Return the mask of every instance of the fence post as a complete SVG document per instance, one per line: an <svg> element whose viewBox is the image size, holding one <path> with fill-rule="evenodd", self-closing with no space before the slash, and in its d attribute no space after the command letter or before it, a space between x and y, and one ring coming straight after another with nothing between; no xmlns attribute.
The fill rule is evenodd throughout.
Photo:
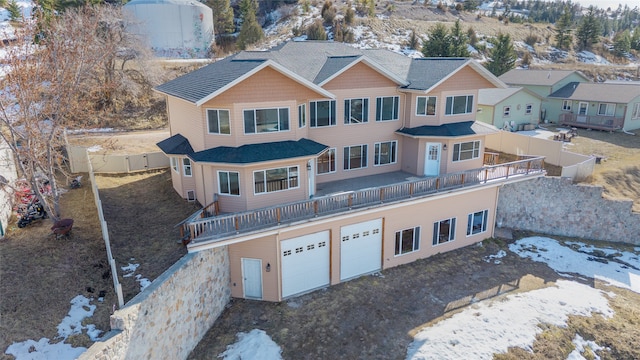
<svg viewBox="0 0 640 360"><path fill-rule="evenodd" d="M461 185L464 185L465 183L465 174L463 174L465 173L461 174Z"/></svg>
<svg viewBox="0 0 640 360"><path fill-rule="evenodd" d="M506 168L506 175L505 179L508 179L509 177L510 169L510 165L507 165Z"/></svg>
<svg viewBox="0 0 640 360"><path fill-rule="evenodd" d="M440 180L439 176L436 180L436 184L435 185L437 191L440 187Z"/></svg>
<svg viewBox="0 0 640 360"><path fill-rule="evenodd" d="M413 195L414 187L414 183L412 183L414 182L410 183L409 190L409 196L412 197Z"/></svg>
<svg viewBox="0 0 640 360"><path fill-rule="evenodd" d="M235 216L234 219L235 227L236 231L239 231L239 220L238 216Z"/></svg>
<svg viewBox="0 0 640 360"><path fill-rule="evenodd" d="M353 198L353 194L351 194L353 193L349 194L348 199L348 208L350 209L352 208Z"/></svg>
<svg viewBox="0 0 640 360"><path fill-rule="evenodd" d="M385 188L381 188L379 189L380 195L379 193L380 199L381 204L384 200Z"/></svg>
<svg viewBox="0 0 640 360"><path fill-rule="evenodd" d="M281 220L281 208L279 207L277 208L276 209L276 214L277 224L280 224Z"/></svg>
<svg viewBox="0 0 640 360"><path fill-rule="evenodd" d="M317 200L314 200L313 207L314 205L314 215L317 216L318 214L318 205Z"/></svg>

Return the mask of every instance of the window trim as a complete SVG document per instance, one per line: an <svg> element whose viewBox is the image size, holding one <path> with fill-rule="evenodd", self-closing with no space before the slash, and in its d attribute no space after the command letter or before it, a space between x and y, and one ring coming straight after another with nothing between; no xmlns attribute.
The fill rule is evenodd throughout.
<svg viewBox="0 0 640 360"><path fill-rule="evenodd" d="M397 158L398 144L397 140L392 140L388 141L378 142L374 143L374 166L382 166L396 164L397 162ZM390 151L393 153L389 156L392 157L392 161L385 163L380 163L380 155L378 150L382 144L391 144Z"/></svg>
<svg viewBox="0 0 640 360"><path fill-rule="evenodd" d="M563 100L562 107L562 111L571 111L572 107L572 100Z"/></svg>
<svg viewBox="0 0 640 360"><path fill-rule="evenodd" d="M457 116L464 115L473 114L474 102L474 95L470 94L466 95L452 95L446 97L445 108L445 116ZM460 98L465 96L465 113L454 113L455 98Z"/></svg>
<svg viewBox="0 0 640 360"><path fill-rule="evenodd" d="M423 117L432 116L436 116L437 114L437 96L417 96L416 99L416 110L415 115L418 116L425 116ZM429 114L427 110L429 107L428 108L429 100L434 98L433 102L434 100L433 114ZM421 99L425 99L425 101L424 114L419 113L420 108L419 107L419 103Z"/></svg>
<svg viewBox="0 0 640 360"><path fill-rule="evenodd" d="M525 115L531 115L533 110L533 104L529 103L531 104L526 104L525 107Z"/></svg>
<svg viewBox="0 0 640 360"><path fill-rule="evenodd" d="M218 181L218 194L220 194L226 196L241 196L240 188L241 188L240 184L240 180L239 171L219 170L217 171ZM231 185L231 178L230 173L235 173L237 177L238 181L238 194L235 194L231 193L232 186ZM230 192L223 192L222 189L222 181L221 177L220 177L222 173L226 173L227 175L227 182L228 180L227 187L228 187Z"/></svg>
<svg viewBox="0 0 640 360"><path fill-rule="evenodd" d="M173 171L179 174L180 174L179 166L179 162L177 157L170 157L170 165Z"/></svg>
<svg viewBox="0 0 640 360"><path fill-rule="evenodd" d="M440 220L433 223L433 232L432 245L433 247L441 245L455 241L456 225L457 220L455 217ZM440 234L441 223L449 221L449 232L446 236L446 241L440 241L444 234Z"/></svg>
<svg viewBox="0 0 640 360"><path fill-rule="evenodd" d="M306 103L304 103L298 105L298 127L301 128L305 128L306 126Z"/></svg>
<svg viewBox="0 0 640 360"><path fill-rule="evenodd" d="M255 135L262 134L277 133L286 132L291 130L291 122L290 109L287 105L287 107L279 107L257 108L242 109L243 121L244 135ZM274 131L264 131L258 132L256 131L257 127L256 118L257 120L256 112L260 110L272 110L275 109L278 115L278 129ZM252 110L253 114L253 120L254 132L247 132L246 123L245 113ZM287 117L287 130L281 130L282 123L282 119L280 118L281 110L286 109Z"/></svg>
<svg viewBox="0 0 640 360"><path fill-rule="evenodd" d="M378 122L394 121L398 121L400 117L400 111L399 113L400 105L400 100L398 95L393 95L389 96L382 96L376 97L376 108L375 121ZM388 119L383 119L382 116L384 108L383 105L383 101L387 98L393 98L393 102L392 117L394 118Z"/></svg>
<svg viewBox="0 0 640 360"><path fill-rule="evenodd" d="M400 230L395 232L394 251L394 257L403 256L409 254L414 253L420 250L421 230L421 226L417 226L413 227ZM412 250L403 253L403 233L408 231L412 231Z"/></svg>
<svg viewBox="0 0 640 360"><path fill-rule="evenodd" d="M356 145L352 145L343 147L343 171L349 171L363 169L368 168L368 144L358 144ZM361 153L360 151L361 159L361 166L356 168L344 168L346 157L349 156L348 160L348 164L351 164L350 158L351 151L349 150L353 147L361 147ZM362 166L363 160L364 158L364 166Z"/></svg>
<svg viewBox="0 0 640 360"><path fill-rule="evenodd" d="M335 148L330 148L328 149L316 159L316 173L319 175L324 175L333 173L337 172L337 148L333 147ZM330 153L333 152L333 171L331 171L331 166L330 164L329 167L330 171L326 172L320 172L319 165L320 167L320 162L319 160L321 155ZM329 164L331 163L331 157L329 157Z"/></svg>
<svg viewBox="0 0 640 360"><path fill-rule="evenodd" d="M362 98L348 98L344 99L344 125L354 125L368 123L369 121L369 97L364 97ZM363 104L363 110L362 114L363 120L359 122L357 121L351 121L351 100L361 100ZM349 104L347 107L347 103ZM349 118L346 117L349 116Z"/></svg>
<svg viewBox="0 0 640 360"><path fill-rule="evenodd" d="M597 115L600 116L604 116L611 117L615 116L616 108L617 107L615 103L599 103L598 106ZM602 105L606 105L604 114L599 111L601 111L601 107ZM612 107L613 109L612 114L610 115L607 114L609 109Z"/></svg>
<svg viewBox="0 0 640 360"><path fill-rule="evenodd" d="M479 158L481 150L482 149L480 140L474 140L472 141L462 142L453 144L453 149L452 162L456 162L473 160ZM472 150L461 150L462 144L467 144L469 143L473 143ZM471 152L472 154L470 158L466 159L461 159L460 155L464 152ZM475 156L476 150L477 150L477 156ZM455 157L457 153L457 158ZM477 143L477 149L476 148Z"/></svg>
<svg viewBox="0 0 640 360"><path fill-rule="evenodd" d="M632 111L632 119L640 119L640 102L636 102L638 103L635 103Z"/></svg>
<svg viewBox="0 0 640 360"><path fill-rule="evenodd" d="M182 160L183 175L186 177L191 177L193 176L193 172L191 160L187 157L183 157ZM187 168L189 173L188 175L187 173Z"/></svg>
<svg viewBox="0 0 640 360"><path fill-rule="evenodd" d="M226 109L210 108L206 108L205 110L207 122L207 134L218 135L231 135L231 119L230 110ZM229 131L230 132L226 133L220 131L221 127L220 120L220 112L222 111L227 112L227 118L229 123L228 125ZM212 132L210 126L209 111L213 111L217 112L218 132Z"/></svg>
<svg viewBox="0 0 640 360"><path fill-rule="evenodd" d="M489 210L488 209L484 209L484 210L477 211L473 213L469 213L468 216L468 220L467 227L466 236L472 236L483 233L487 231ZM482 215L481 222L482 220L481 229L481 230L477 232L472 232L474 231L473 226L473 221L477 213L481 213Z"/></svg>
<svg viewBox="0 0 640 360"><path fill-rule="evenodd" d="M511 106L509 105L503 107L503 117L510 117L511 110Z"/></svg>
<svg viewBox="0 0 640 360"><path fill-rule="evenodd" d="M293 166L288 166L258 170L253 170L253 191L254 195L261 195L286 191L300 188L300 172L298 164ZM266 186L267 181L266 172L270 170L277 170L280 169L287 169L287 188L274 191L267 191L267 184ZM256 184L255 174L261 171L264 175L264 186L265 192L256 192L255 184ZM291 188L290 184L292 179L290 173L290 168L296 168L297 178L296 186Z"/></svg>
<svg viewBox="0 0 640 360"><path fill-rule="evenodd" d="M309 121L309 128L322 128L336 126L337 122L336 117L337 108L336 110L336 100L331 99L327 100L317 100L309 101L310 112ZM317 126L317 115L312 117L312 113L317 113L317 103L321 102L325 102L329 103L329 125L323 125Z"/></svg>

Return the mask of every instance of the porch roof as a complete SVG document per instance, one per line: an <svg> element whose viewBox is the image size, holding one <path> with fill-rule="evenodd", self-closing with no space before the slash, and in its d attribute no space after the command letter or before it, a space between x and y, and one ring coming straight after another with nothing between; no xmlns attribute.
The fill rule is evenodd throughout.
<svg viewBox="0 0 640 360"><path fill-rule="evenodd" d="M621 84L593 83L585 83L571 82L548 96L550 98L556 98L597 102L606 103L618 103L627 104L640 95L640 85L630 86Z"/></svg>
<svg viewBox="0 0 640 360"><path fill-rule="evenodd" d="M415 137L456 137L472 135L483 135L492 134L498 131L498 130L474 121L466 121L468 122L449 123L435 126L427 125L410 128L403 128L396 131L398 133Z"/></svg>
<svg viewBox="0 0 640 360"><path fill-rule="evenodd" d="M265 143L249 144L238 147L232 147L222 146L205 150L191 154L189 155L194 161L199 162L245 164L302 157L308 157L317 156L328 148L329 146L304 138L297 141L284 141Z"/></svg>
<svg viewBox="0 0 640 360"><path fill-rule="evenodd" d="M194 152L189 142L185 137L180 134L176 134L156 144L165 154L172 155L185 155L190 154Z"/></svg>

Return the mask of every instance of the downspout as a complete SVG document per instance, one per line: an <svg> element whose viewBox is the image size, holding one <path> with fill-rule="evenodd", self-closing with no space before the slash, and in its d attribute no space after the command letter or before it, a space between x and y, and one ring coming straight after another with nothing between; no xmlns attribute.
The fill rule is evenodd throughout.
<svg viewBox="0 0 640 360"><path fill-rule="evenodd" d="M204 199L204 203L203 206L207 206L208 204L208 203L206 199L207 198L206 193L206 189L204 173L204 165L200 165L203 190ZM196 197L197 199L197 196Z"/></svg>

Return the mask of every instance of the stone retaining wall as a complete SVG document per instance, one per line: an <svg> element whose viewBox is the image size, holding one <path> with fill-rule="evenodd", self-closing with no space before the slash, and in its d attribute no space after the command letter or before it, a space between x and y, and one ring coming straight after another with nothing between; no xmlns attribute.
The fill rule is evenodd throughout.
<svg viewBox="0 0 640 360"><path fill-rule="evenodd" d="M535 231L547 234L626 243L640 245L640 214L632 212L632 200L610 200L602 198L603 188L598 186L582 185L573 185L571 180L555 177L541 177L532 180L515 183L507 184L500 188L497 208L496 221L497 226L523 230Z"/></svg>
<svg viewBox="0 0 640 360"><path fill-rule="evenodd" d="M102 341L97 342L86 351L79 359L86 360L144 359L185 359L199 342L222 312L230 299L229 257L227 247L187 254L177 262L144 290L111 316L112 331L107 334Z"/></svg>

